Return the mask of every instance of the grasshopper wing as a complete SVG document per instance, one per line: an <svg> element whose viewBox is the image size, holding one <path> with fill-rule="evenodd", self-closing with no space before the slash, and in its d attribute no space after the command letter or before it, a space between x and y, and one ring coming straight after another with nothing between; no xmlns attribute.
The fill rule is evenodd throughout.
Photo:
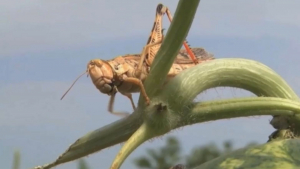
<svg viewBox="0 0 300 169"><path fill-rule="evenodd" d="M195 55L199 62L199 63L206 60L210 60L214 59L214 58L213 54L212 54L208 52L203 48L190 48L191 50ZM185 49L181 49L178 54L176 59L174 63L182 64L183 63L187 64L189 63L193 63L193 61L189 58L189 54L188 53Z"/></svg>

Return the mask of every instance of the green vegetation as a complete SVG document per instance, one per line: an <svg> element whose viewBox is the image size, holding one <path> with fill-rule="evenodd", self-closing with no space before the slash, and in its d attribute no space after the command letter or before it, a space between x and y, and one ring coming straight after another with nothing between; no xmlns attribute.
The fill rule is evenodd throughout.
<svg viewBox="0 0 300 169"><path fill-rule="evenodd" d="M147 150L145 155L138 158L133 161L133 163L136 167L134 168L143 169L168 169L172 166L177 165L181 160L181 164L187 168L192 168L211 160L224 154L229 153L233 151L233 145L231 141L225 141L221 150L215 143L211 143L193 148L193 150L186 155L182 154L182 146L179 140L175 137L168 137L164 146L155 149L153 148ZM92 169L88 164L84 158L80 158L82 159L77 160L78 165L77 169ZM14 158L13 169L20 169L20 155L18 151L15 151ZM250 143L245 147L251 147L258 144L254 143Z"/></svg>
<svg viewBox="0 0 300 169"><path fill-rule="evenodd" d="M211 160L221 155L226 154L233 151L233 145L231 141L225 141L221 150L216 144L212 143L205 145L196 147L190 152L186 155L182 155L182 147L178 139L174 137L168 137L165 144L163 147L155 149L149 149L146 151L147 155L136 159L134 161L136 168L143 169L168 169L172 166L178 165L178 163L182 164L187 168L192 168ZM256 143L250 143L245 147L250 147L256 145Z"/></svg>

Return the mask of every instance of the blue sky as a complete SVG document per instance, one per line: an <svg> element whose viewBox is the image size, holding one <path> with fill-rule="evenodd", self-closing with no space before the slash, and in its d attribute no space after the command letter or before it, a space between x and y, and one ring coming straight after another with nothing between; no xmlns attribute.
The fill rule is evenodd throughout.
<svg viewBox="0 0 300 169"><path fill-rule="evenodd" d="M21 153L21 168L28 168L53 161L59 155L78 138L86 133L119 119L119 117L110 115L107 111L108 96L99 93L88 78L83 78L79 81L63 101L59 101L61 96L79 73L85 70L88 61L95 58L108 59L130 53L140 53L147 40L151 30L155 14L156 5L161 2L169 7L174 15L177 1L166 0L162 1L153 0L149 1L103 1L95 0L85 1L81 0L47 1L30 0L24 1L1 1L0 11L0 89L0 163L3 168L10 168L14 149L19 149ZM273 69L287 81L299 95L300 80L295 72L299 72L300 20L299 14L300 1L293 0L285 1L274 0L270 1L264 0L240 1L202 0L187 39L192 47L203 47L218 58L240 57L260 61ZM270 116L223 120L190 126L174 131L162 137L146 143L139 147L125 162L123 168L131 168L133 159L143 154L146 148L154 148L163 145L166 137L172 135L177 136L182 141L185 152L189 152L193 147L213 141L219 144L228 139L233 140L236 147L241 147L251 141L263 143L267 140L269 134L274 130L269 124ZM92 168L108 168L121 146L117 145L89 156L87 160ZM231 89L220 88L207 91L197 97L198 101L246 96L254 96L248 92L238 89ZM132 111L129 101L123 96L117 95L115 110ZM55 168L59 169L70 169L75 167L76 162L70 162ZM166 17L163 24L166 29L169 25ZM134 94L135 102L139 94Z"/></svg>

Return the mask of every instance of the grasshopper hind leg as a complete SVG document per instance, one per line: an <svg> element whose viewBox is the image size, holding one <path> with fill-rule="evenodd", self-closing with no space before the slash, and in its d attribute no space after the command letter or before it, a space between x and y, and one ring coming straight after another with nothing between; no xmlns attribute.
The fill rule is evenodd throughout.
<svg viewBox="0 0 300 169"><path fill-rule="evenodd" d="M152 44L145 45L142 51L141 56L141 57L138 67L135 72L136 77L141 78L142 71L142 67L144 62L146 58L146 56L149 52L149 48L150 48L156 45L160 45L162 43L163 39L158 42L156 42Z"/></svg>

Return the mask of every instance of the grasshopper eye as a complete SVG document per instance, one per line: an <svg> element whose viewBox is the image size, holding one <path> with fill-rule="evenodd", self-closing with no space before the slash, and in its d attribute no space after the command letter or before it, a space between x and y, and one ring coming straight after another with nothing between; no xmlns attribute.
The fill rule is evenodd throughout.
<svg viewBox="0 0 300 169"><path fill-rule="evenodd" d="M104 84L104 85L100 87L102 88L98 88L100 91L101 92L105 94L106 94L110 95L114 87L114 85L112 84Z"/></svg>

